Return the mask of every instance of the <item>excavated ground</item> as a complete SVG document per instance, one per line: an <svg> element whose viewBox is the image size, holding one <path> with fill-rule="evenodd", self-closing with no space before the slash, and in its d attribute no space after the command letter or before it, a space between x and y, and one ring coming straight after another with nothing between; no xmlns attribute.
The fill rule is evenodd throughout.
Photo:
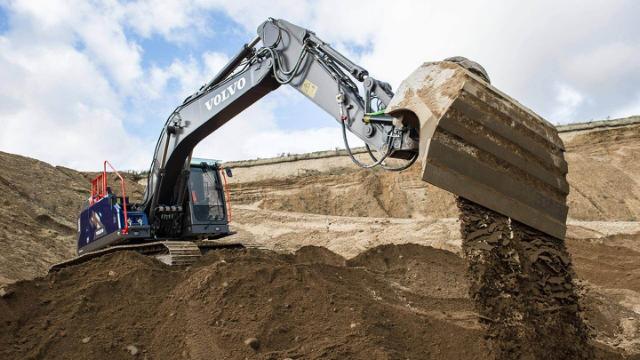
<svg viewBox="0 0 640 360"><path fill-rule="evenodd" d="M454 253L416 245L384 245L365 252L349 261L321 247L304 247L290 255L261 250L225 250L207 254L201 262L187 269L171 268L139 254L126 252L111 255L31 281L18 282L9 288L10 292L0 299L0 314L3 330L0 334L0 356L4 359L108 359L131 358L132 354L147 359L286 359L485 359L501 355L484 340L492 335L483 328L470 298L464 261ZM546 336L519 342L533 348L550 349L558 337ZM601 346L592 351L599 358L616 359L622 356ZM578 341L571 346L584 345Z"/></svg>
<svg viewBox="0 0 640 360"><path fill-rule="evenodd" d="M236 169L233 179L234 216L232 224L242 237L273 250L227 250L209 254L191 268L171 268L132 252L111 255L37 279L18 282L2 288L2 284L43 274L50 264L71 256L74 246L75 214L87 191L89 175L0 152L0 278L0 359L42 358L169 358L292 359L325 358L384 359L465 358L640 358L640 169L634 159L640 156L640 124L622 127L564 133L571 186L568 240L562 245L545 240L546 247L539 248L538 233L493 218L494 229L486 222L489 216L482 208L463 209L461 222L455 198L418 180L417 168L401 174L359 171L349 168L348 159L334 158ZM133 199L141 195L142 186L130 178L129 185Z"/></svg>
<svg viewBox="0 0 640 360"><path fill-rule="evenodd" d="M32 281L20 282L11 287L12 293L0 300L0 312L4 329L0 334L0 356L5 359L48 358L96 359L131 358L131 350L149 359L245 359L408 359L440 358L455 359L484 359L490 355L467 294L463 262L456 254L416 245L387 246L372 249L349 261L321 247L304 247L291 256L260 250L226 250L210 254L188 270L171 268L136 253L121 253L109 256Z"/></svg>
<svg viewBox="0 0 640 360"><path fill-rule="evenodd" d="M355 167L347 156L331 158L301 161L236 169L237 176L231 178L234 202L245 205L254 204L264 210L289 211L327 215L362 217L423 218L445 218L458 217L454 195L421 181L419 165L400 173L386 172L382 170L364 171ZM571 188L568 199L570 219L589 221L640 221L640 163L636 159L640 158L640 123L622 127L598 129L560 133L567 148L566 157L569 167L568 180Z"/></svg>

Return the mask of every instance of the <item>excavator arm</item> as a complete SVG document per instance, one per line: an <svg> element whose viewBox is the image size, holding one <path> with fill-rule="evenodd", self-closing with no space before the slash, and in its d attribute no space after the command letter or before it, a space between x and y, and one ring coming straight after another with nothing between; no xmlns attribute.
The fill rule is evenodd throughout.
<svg viewBox="0 0 640 360"><path fill-rule="evenodd" d="M319 38L311 31L282 20L268 19L257 28L257 37L244 46L213 78L174 110L167 120L157 142L143 201L131 207L123 191L120 198L107 192L106 168L97 187L101 190L79 216L78 252L87 255L118 246L134 246L138 251L170 253L170 259L186 259L196 255L198 247L188 249L188 240L220 237L230 234L218 163L191 159L192 151L199 142L254 103L283 84L293 87L333 117L340 124L346 149L354 163L364 168L380 167L401 172L419 159L422 169L420 179L457 195L461 207L487 209L500 214L510 238L521 229L519 237L544 234L557 239L564 239L566 228L568 184L566 180L567 168L563 145L554 126L491 85L487 74L481 66L464 58L449 58L444 61L424 63L401 83L395 95L390 85L370 76L367 70L355 64ZM347 140L348 131L363 141L372 160L366 164L354 156ZM490 235L496 224L469 233L471 237L484 236L493 244L501 237ZM469 219L483 220L473 213ZM400 159L389 163L389 158Z"/></svg>
<svg viewBox="0 0 640 360"><path fill-rule="evenodd" d="M282 20L269 19L258 27L258 36L248 44L211 80L177 107L168 119L157 143L142 208L153 223L157 206L180 206L184 201L188 165L193 148L203 139L252 104L282 85L290 85L332 116L341 126L347 151L355 163L364 168L380 166L388 170L403 170L419 159L422 165L421 179L557 238L563 239L566 229L568 185L566 181L567 165L564 159L564 148L554 126L489 84L489 78L480 66L463 58L452 58L442 62L425 63L400 85L398 94L394 94L389 85L370 76L367 70L355 64L319 38L311 31ZM353 156L347 140L347 130L364 142L373 162L364 164ZM405 159L405 165L392 167L385 161L389 158ZM372 148L380 155L373 155Z"/></svg>
<svg viewBox="0 0 640 360"><path fill-rule="evenodd" d="M258 27L258 37L249 43L209 82L179 105L168 119L161 134L156 147L143 207L147 210L152 222L156 206L162 205L179 205L182 201L184 182L184 170L193 149L200 141L245 109L281 85L290 85L332 116L341 124L346 142L346 130L350 131L368 145L383 154L372 164L359 164L364 167L382 165L387 157L403 158L410 162L416 160L418 148L417 132L398 123L394 123L393 118L382 112L393 96L390 86L369 76L366 70L353 63L320 39L313 32L282 20L270 19ZM260 41L262 46L256 47Z"/></svg>

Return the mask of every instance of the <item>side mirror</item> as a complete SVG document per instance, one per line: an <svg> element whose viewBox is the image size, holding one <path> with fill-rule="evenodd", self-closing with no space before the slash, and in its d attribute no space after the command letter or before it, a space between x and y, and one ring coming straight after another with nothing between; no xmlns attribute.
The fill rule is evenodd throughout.
<svg viewBox="0 0 640 360"><path fill-rule="evenodd" d="M233 176L231 168L226 168L224 169L227 177L231 178Z"/></svg>

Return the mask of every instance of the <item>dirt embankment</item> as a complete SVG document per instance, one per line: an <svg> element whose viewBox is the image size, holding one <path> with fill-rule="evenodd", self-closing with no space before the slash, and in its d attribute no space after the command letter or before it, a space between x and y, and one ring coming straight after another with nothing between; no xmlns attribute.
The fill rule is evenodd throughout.
<svg viewBox="0 0 640 360"><path fill-rule="evenodd" d="M456 217L457 211L454 196L425 183L419 177L419 165L401 173L362 170L349 163L345 156L324 159L304 160L285 163L257 165L251 170L240 168L232 186L234 201L247 205L252 204L263 209L312 213L325 215L412 218L433 218ZM640 163L634 159L640 158L640 123L613 128L598 128L561 133L567 149L566 157L569 164L568 178L571 188L568 200L570 219L596 221L640 221ZM273 168L272 177L263 176L269 168Z"/></svg>
<svg viewBox="0 0 640 360"><path fill-rule="evenodd" d="M235 222L231 225L270 248L297 252L288 255L265 251L226 251L210 254L189 269L166 267L148 258L129 253L115 254L35 280L19 282L0 291L0 358L131 358L132 353L141 358L293 358L508 358L519 355L613 358L640 356L640 249L636 223L623 222L638 219L638 165L632 162L640 153L640 125L613 129L593 129L565 134L570 168L572 235L565 243L576 274L570 272L563 243L538 251L535 237L510 225L515 233L501 229L484 232L483 217L463 222L464 244L459 237L459 224L452 218L458 215L453 196L420 182L417 167L399 175L340 166L310 168L288 177L286 167L279 163L282 172L254 181L238 181L241 171L234 177ZM43 273L47 266L73 253L76 211L88 192L88 175L0 152L0 166L8 171L0 175L0 241L6 250L0 254L0 283ZM454 253L417 245L383 245L391 242L429 244L465 254L471 265ZM327 246L341 255L316 247L299 247L310 244ZM134 195L141 194L141 186L132 183Z"/></svg>
<svg viewBox="0 0 640 360"><path fill-rule="evenodd" d="M188 358L193 359L282 359L286 358L323 359L483 359L491 357L467 294L463 260L454 254L417 245L389 246L373 249L347 261L323 248L306 247L291 255L255 250L220 251L210 254L190 269L169 268L153 260L134 253L118 253L32 281L20 282L9 288L12 293L0 299L0 354L3 359L45 358L131 358L132 351L148 359Z"/></svg>
<svg viewBox="0 0 640 360"><path fill-rule="evenodd" d="M75 254L76 221L82 202L87 199L89 192L89 180L96 174L88 174L62 167L55 167L40 161L16 155L0 152L0 218L0 281L0 285L6 283L44 273L50 265L63 259L71 257ZM140 198L143 188L129 177L128 183L131 199Z"/></svg>
<svg viewBox="0 0 640 360"><path fill-rule="evenodd" d="M598 129L565 134L565 143L567 150L566 157L569 164L568 179L571 185L571 192L568 199L569 211L570 218L585 220L626 221L640 221L640 162L636 159L640 159L640 123L633 126Z"/></svg>
<svg viewBox="0 0 640 360"><path fill-rule="evenodd" d="M586 342L569 334L537 332L544 329L527 324L528 311L558 311L546 308L511 307L490 306L479 310L475 304L495 298L490 292L512 293L514 289L490 288L500 282L489 274L481 282L469 281L466 262L454 253L411 244L378 246L348 260L323 248L307 246L290 255L261 250L226 250L210 253L191 268L171 268L152 259L132 252L116 253L40 278L11 285L0 299L0 357L4 359L44 358L53 359L91 358L96 359L142 358L151 359L247 359L470 359L507 358L511 355L546 352L549 359L559 358L559 349L581 349L600 359L622 359L624 355L601 342ZM604 300L586 293L587 311L585 315L594 332L615 331L615 325L606 322L607 316L590 305ZM537 321L548 321L548 316L536 316ZM505 343L505 331L514 335ZM522 310L523 317L510 317ZM501 325L502 333L494 331ZM486 270L475 273L487 275Z"/></svg>
<svg viewBox="0 0 640 360"><path fill-rule="evenodd" d="M433 186L427 185L421 180L419 173L419 165L405 172L401 176L381 170L364 170L356 168L343 168L323 173L309 172L297 177L236 184L232 185L232 198L235 204L254 204L263 209L328 215L362 217L420 218L439 218L456 217L457 211L449 206L452 195Z"/></svg>

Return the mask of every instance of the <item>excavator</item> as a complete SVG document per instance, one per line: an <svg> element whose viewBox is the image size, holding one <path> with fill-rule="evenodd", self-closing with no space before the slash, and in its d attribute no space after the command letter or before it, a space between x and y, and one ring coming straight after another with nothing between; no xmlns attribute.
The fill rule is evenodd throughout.
<svg viewBox="0 0 640 360"><path fill-rule="evenodd" d="M370 76L367 70L353 62L309 30L280 19L270 18L257 27L257 36L249 42L208 82L187 98L169 115L159 136L150 168L144 197L140 203L132 204L127 197L124 178L105 160L103 172L92 181L91 194L78 219L77 258L55 265L52 269L57 269L114 251L133 250L155 257L170 265L190 264L204 252L221 247L244 245L221 241L230 234L227 177L233 174L219 162L193 158L191 153L198 143L254 103L283 85L291 86L335 119L341 128L346 152L356 165L367 169L378 167L390 171L403 171L419 161L422 180L524 224L534 230L563 240L566 229L567 164L564 159L564 147L554 126L490 84L490 79L483 67L463 57L455 57L436 62L426 62L407 77L395 92L389 84ZM347 131L364 142L369 161L356 156L348 143ZM111 173L120 179L120 195L115 195L106 180Z"/></svg>

